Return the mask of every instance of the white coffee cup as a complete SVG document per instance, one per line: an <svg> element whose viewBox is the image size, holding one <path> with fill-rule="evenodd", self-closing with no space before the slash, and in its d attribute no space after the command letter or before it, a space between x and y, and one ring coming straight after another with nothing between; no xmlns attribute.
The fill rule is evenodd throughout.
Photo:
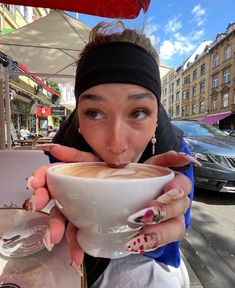
<svg viewBox="0 0 235 288"><path fill-rule="evenodd" d="M119 258L131 254L125 250L125 244L138 233L142 225L135 225L128 223L127 218L132 214L143 208L146 202L157 197L168 182L174 178L174 172L167 168L146 164L132 163L121 169L116 169L108 167L105 163L101 162L93 163L88 162L84 163L72 163L62 164L50 167L47 171L47 184L51 195L55 200L56 205L69 221L79 228L77 235L77 240L86 253L92 256L110 258Z"/></svg>

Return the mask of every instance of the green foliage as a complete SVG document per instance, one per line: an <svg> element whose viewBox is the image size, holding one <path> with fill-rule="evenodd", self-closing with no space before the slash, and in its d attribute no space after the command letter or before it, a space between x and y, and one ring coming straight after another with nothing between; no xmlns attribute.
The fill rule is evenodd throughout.
<svg viewBox="0 0 235 288"><path fill-rule="evenodd" d="M47 81L47 85L49 86L59 93L61 93L61 91L59 87L58 83L51 81Z"/></svg>

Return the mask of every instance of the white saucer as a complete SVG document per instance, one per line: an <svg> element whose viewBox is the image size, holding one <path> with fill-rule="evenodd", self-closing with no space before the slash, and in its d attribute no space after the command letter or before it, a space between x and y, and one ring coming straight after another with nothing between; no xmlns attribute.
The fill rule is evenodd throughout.
<svg viewBox="0 0 235 288"><path fill-rule="evenodd" d="M0 254L7 257L16 258L28 256L40 251L45 248L43 241L43 237L48 226L49 217L43 214L39 214L36 218L30 219L23 221L17 225L6 231L3 235L1 233L0 244ZM14 210L12 212L14 215Z"/></svg>

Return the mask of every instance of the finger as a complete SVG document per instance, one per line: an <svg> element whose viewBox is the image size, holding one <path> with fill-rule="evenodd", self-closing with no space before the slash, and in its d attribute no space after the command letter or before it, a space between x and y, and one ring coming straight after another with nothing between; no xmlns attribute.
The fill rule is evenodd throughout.
<svg viewBox="0 0 235 288"><path fill-rule="evenodd" d="M46 172L49 167L55 165L62 164L60 163L54 163L52 164L48 164L44 165L37 169L33 172L33 175L28 178L26 178L26 188L30 190L32 192L36 189L42 187L46 185Z"/></svg>
<svg viewBox="0 0 235 288"><path fill-rule="evenodd" d="M171 150L170 151L157 155L154 156L148 159L145 163L148 164L156 165L166 167L181 167L186 165L192 162L199 166L203 165L200 162L190 155L186 153L182 152L178 152Z"/></svg>
<svg viewBox="0 0 235 288"><path fill-rule="evenodd" d="M78 230L77 227L70 223L69 223L66 231L66 235L69 246L71 258L73 263L77 266L81 265L83 262L84 256L84 252L77 241L77 234Z"/></svg>
<svg viewBox="0 0 235 288"><path fill-rule="evenodd" d="M142 229L140 234L133 239L128 242L125 246L126 250L132 253L143 253L152 251L162 246L172 242L180 240L184 237L185 232L185 228L184 215L178 217L156 225L147 225Z"/></svg>
<svg viewBox="0 0 235 288"><path fill-rule="evenodd" d="M48 229L47 229L43 239L43 241L48 251L51 251L53 248L54 244L58 244L62 239L65 231L65 219L64 217L56 207L53 207L50 212L50 217L48 225Z"/></svg>
<svg viewBox="0 0 235 288"><path fill-rule="evenodd" d="M36 189L30 197L31 198L26 199L22 206L27 211L33 212L38 211L45 207L48 203L50 200L49 192L48 191L45 187L41 187L41 188Z"/></svg>
<svg viewBox="0 0 235 288"><path fill-rule="evenodd" d="M155 199L155 205L150 207L145 208L133 214L128 217L128 221L129 223L146 225L152 225L166 221L170 219L175 218L181 215L185 214L185 213L190 206L191 204L191 200L187 197L169 204L159 204Z"/></svg>
<svg viewBox="0 0 235 288"><path fill-rule="evenodd" d="M91 162L100 161L100 159L92 153L86 152L81 151L74 148L69 147L57 144L39 144L35 146L38 148L36 149L41 149L49 152L55 157L59 160L65 162Z"/></svg>
<svg viewBox="0 0 235 288"><path fill-rule="evenodd" d="M184 175L178 172L175 172L175 178L173 178L169 183L168 182L164 188L163 193L160 197L157 198L157 201L161 203L169 203L176 200L176 201L185 197L189 195L191 191L192 187L192 183L190 179Z"/></svg>

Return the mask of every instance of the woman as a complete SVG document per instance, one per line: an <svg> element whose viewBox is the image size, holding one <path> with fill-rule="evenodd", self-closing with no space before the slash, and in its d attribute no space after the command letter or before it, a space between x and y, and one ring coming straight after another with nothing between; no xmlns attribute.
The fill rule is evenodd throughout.
<svg viewBox="0 0 235 288"><path fill-rule="evenodd" d="M76 227L69 224L67 228L67 234L72 260L72 265L79 273L80 265L84 259L89 287L189 287L188 276L180 256L179 243L189 225L190 201L188 196L193 197L192 187L193 175L191 162L197 162L188 154L189 151L180 131L172 127L160 102L161 87L158 63L158 55L148 39L144 35L133 30L126 29L122 23L113 24L100 23L91 31L89 43L85 47L80 56L77 66L75 85L76 108L67 121L63 123L53 141L64 146L54 144L41 146L50 152L51 162L60 161L68 162L83 161L105 161L112 167L123 167L131 162L146 163L180 168L188 178L181 173L176 172L176 178L165 187L163 195L147 204L143 203L148 208L137 212L136 217L142 221L144 225L141 236L151 235L154 251L113 260L101 258L95 258L84 254L76 240ZM33 196L25 202L24 206L28 211L40 210L49 200L49 194L46 188L45 172L47 165L38 169L28 181L27 185L34 190ZM54 244L60 241L64 233L65 228L63 216L54 208L51 213L52 217L50 226L44 238L46 247L51 250ZM150 209L154 214L152 218L147 220L147 213ZM131 247L134 242L130 241L126 247Z"/></svg>

